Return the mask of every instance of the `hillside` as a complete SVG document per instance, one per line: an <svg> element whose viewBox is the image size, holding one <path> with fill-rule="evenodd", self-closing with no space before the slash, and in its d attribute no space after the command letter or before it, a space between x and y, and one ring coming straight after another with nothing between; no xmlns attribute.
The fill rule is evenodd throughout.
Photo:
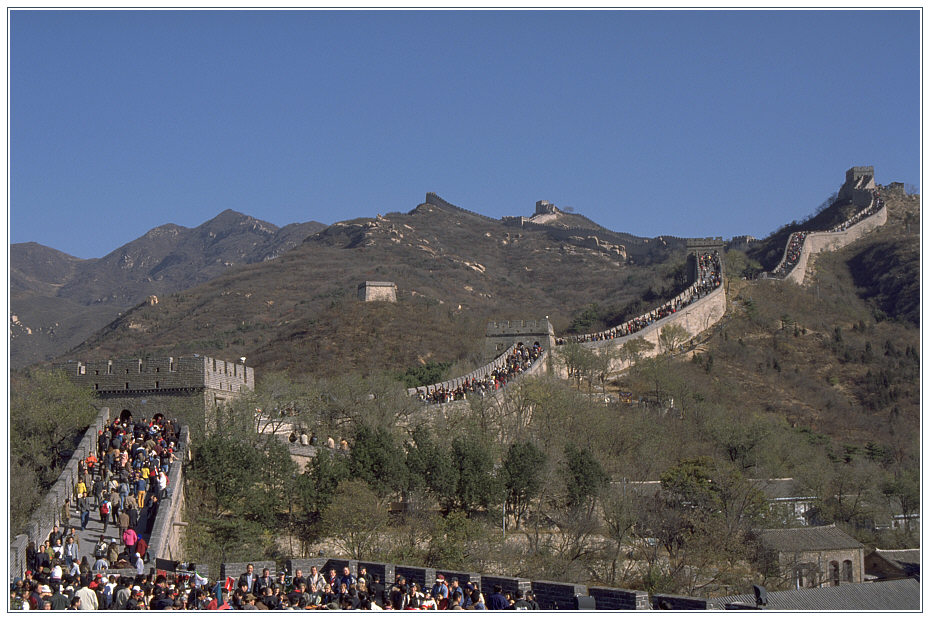
<svg viewBox="0 0 930 620"><path fill-rule="evenodd" d="M882 227L840 251L817 254L812 279L801 286L777 280L729 280L727 315L705 338L694 354L682 356L668 371L664 385L685 415L695 415L710 403L745 419L779 423L815 438L827 438L862 455L870 445L903 466L915 466L919 455L920 393L919 266L919 232L913 223L920 197L885 191L889 221ZM621 388L647 395L655 391L656 376L642 368L619 380ZM657 460L652 466L659 471L677 455L696 448L692 445Z"/></svg>
<svg viewBox="0 0 930 620"><path fill-rule="evenodd" d="M10 249L11 315L11 363L15 368L62 354L117 317L119 312L153 295L158 296L188 288L217 276L233 266L270 260L301 243L303 239L325 227L317 221L280 227L228 210L194 229L170 224L162 225L99 259L79 259L36 243L13 244Z"/></svg>
<svg viewBox="0 0 930 620"><path fill-rule="evenodd" d="M162 352L197 352L229 358L245 357L260 370L288 368L297 373L330 375L348 371L402 370L430 359L458 362L464 367L480 360L485 320L505 318L534 318L549 315L559 330L568 328L573 315L594 301L606 308L639 307L643 299L668 294L683 281L684 243L678 239L643 239L623 234L625 257L618 245L621 235L603 229L596 241L572 228L547 226L524 228L466 211L434 197L405 214L395 213L337 223L308 238L302 245L273 261L236 268L198 287L159 298L159 304L136 307L68 355L93 357ZM356 301L356 286L365 280L394 281L398 287L398 304L367 304Z"/></svg>

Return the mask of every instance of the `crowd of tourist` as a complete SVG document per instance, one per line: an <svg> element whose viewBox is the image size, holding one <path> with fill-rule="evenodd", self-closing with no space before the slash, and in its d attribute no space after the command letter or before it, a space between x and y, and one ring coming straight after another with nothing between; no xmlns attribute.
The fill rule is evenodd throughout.
<svg viewBox="0 0 930 620"><path fill-rule="evenodd" d="M703 297L721 285L721 267L719 253L715 251L696 254L697 273L694 283L683 293L671 301L643 315L604 331L595 333L556 338L556 345L562 345L569 342L581 343L615 339L633 334L645 328L662 319L674 314Z"/></svg>
<svg viewBox="0 0 930 620"><path fill-rule="evenodd" d="M383 584L377 575L370 576L363 566L353 575L347 566L340 573L331 568L325 576L314 565L306 576L299 568L292 577L283 571L273 576L266 567L258 574L251 563L242 575L213 582L201 576L194 566L187 566L185 571L155 575L142 574L134 576L101 573L57 580L28 573L13 584L10 601L11 609L88 610L471 610L536 610L540 608L531 591L504 592L496 585L488 598L471 582L461 583L454 576L447 580L439 573L433 584L419 584L399 574L391 584Z"/></svg>
<svg viewBox="0 0 930 620"><path fill-rule="evenodd" d="M429 403L444 403L464 399L470 394L478 394L482 396L502 388L511 380L531 367L543 353L543 349L538 341L531 346L527 346L521 343L504 359L500 365L483 378L466 378L458 385L454 387L447 387L440 385L432 389L424 388L417 388L417 395L421 401Z"/></svg>
<svg viewBox="0 0 930 620"><path fill-rule="evenodd" d="M148 542L160 502L167 497L169 481L167 475L176 459L175 453L178 440L178 425L159 413L151 420L142 419L136 422L130 417L114 420L98 432L96 449L78 464L77 479L66 507L69 518L74 518L77 524L67 524L63 530L55 525L47 540L38 543L30 541L26 545L24 582L37 585L30 593L33 598L30 608L46 595L59 609L70 585L75 595L83 582L107 586L106 570L129 569L140 575L144 573L148 552ZM100 531L99 538L92 544L86 533L92 530ZM116 535L108 534L108 527L115 529ZM84 540L85 549L81 548L82 533ZM85 595L84 607L90 602Z"/></svg>

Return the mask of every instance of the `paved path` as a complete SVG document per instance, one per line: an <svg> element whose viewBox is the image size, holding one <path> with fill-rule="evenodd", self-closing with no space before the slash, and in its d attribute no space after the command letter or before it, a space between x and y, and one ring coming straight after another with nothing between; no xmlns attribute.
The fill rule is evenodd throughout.
<svg viewBox="0 0 930 620"><path fill-rule="evenodd" d="M84 532L80 527L80 512L75 508L71 508L69 515L69 522L66 528L67 532L72 526L76 528L77 540L79 547L79 558L86 556L91 567L95 561L93 554L94 546L99 540L101 534L105 535L108 543L114 537L122 550L124 546L121 540L118 526L110 523L105 526L101 523L99 511L91 508L91 515Z"/></svg>

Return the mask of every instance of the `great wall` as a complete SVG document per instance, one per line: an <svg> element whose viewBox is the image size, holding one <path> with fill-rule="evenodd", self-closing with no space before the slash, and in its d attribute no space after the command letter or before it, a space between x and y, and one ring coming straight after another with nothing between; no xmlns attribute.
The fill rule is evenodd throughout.
<svg viewBox="0 0 930 620"><path fill-rule="evenodd" d="M99 396L117 409L130 408L148 417L181 398L213 407L254 387L254 370L244 365L206 357L166 358L96 362L69 362L61 366L78 381L93 385ZM477 583L484 592L498 584L535 591L543 608L572 609L580 596L592 597L597 609L708 609L714 606L701 598L669 595L649 595L645 592L531 580L523 578L459 573L439 569L330 558L289 559L281 566L291 573L298 568L365 567L384 582L401 573L421 583L429 583L439 571ZM674 298L629 322L642 321L647 324L633 333L617 336L617 326L600 332L571 337L602 355L607 347L616 348L638 337L654 345L644 356L662 354L659 337L665 326L681 326L691 339L716 324L726 313L723 260L713 289L699 291L701 277L696 260L701 253L718 252L725 247L721 238L689 240L689 257L692 261L693 284ZM887 211L876 184L872 167L856 167L849 170L838 197L863 208L831 231L805 232L802 237L790 236L779 265L765 276L803 284L811 257L821 252L838 250L887 223ZM111 407L102 406L63 470L21 533L10 541L9 566L11 576L25 573L27 542L46 540L55 526L64 527L74 520L71 514L73 491L78 475L78 463L96 450L96 436L111 420ZM507 359L517 351L519 343L540 343L542 354L526 367L522 376L550 372L556 363L552 355L566 340L556 338L548 318L538 320L498 321L488 323L486 335L487 350L499 353L493 361L465 375L444 382L408 389L408 395L424 397L439 390L452 391L470 382L485 380L504 367ZM158 510L150 535L149 548L151 557L168 564L185 560L180 542L184 497L183 469L189 458L189 427L182 426L178 452L182 457L169 473L169 495ZM426 203L478 215L447 202L429 192ZM247 562L223 564L220 577L238 575ZM617 373L629 367L634 361L613 356L610 372ZM787 261L792 244L800 239L798 260ZM668 305L676 309L670 314L656 319L657 312ZM387 288L392 283L368 282L365 288ZM272 560L250 562L257 567L278 566ZM109 570L113 574L135 574L135 569ZM360 299L366 298L360 285Z"/></svg>

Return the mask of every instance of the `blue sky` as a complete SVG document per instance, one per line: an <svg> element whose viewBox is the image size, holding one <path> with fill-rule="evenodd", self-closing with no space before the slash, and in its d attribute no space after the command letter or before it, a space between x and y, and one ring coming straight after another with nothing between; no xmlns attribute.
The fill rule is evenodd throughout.
<svg viewBox="0 0 930 620"><path fill-rule="evenodd" d="M540 198L574 209L613 230L645 236L762 236L810 213L842 183L847 167L874 164L878 183L920 184L920 13L907 11L36 11L13 10L9 18L10 242L35 241L82 258L100 257L165 222L194 227L228 208L280 225L311 220L329 222L415 208L431 190L457 205L492 216L531 214Z"/></svg>

